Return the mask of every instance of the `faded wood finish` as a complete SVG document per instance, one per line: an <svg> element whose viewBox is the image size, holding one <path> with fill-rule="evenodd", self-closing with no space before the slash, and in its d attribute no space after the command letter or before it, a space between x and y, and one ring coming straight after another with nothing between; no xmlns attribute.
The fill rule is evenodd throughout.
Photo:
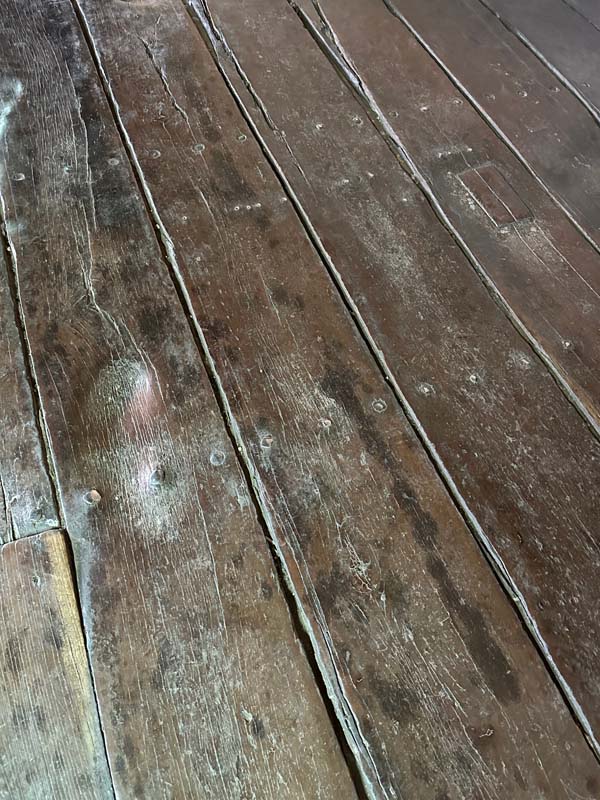
<svg viewBox="0 0 600 800"><path fill-rule="evenodd" d="M23 352L8 280L6 258L0 241L0 440L2 444L0 448L0 543L55 527L59 524L51 483L48 474L29 383L26 376ZM0 91L0 145L2 148L2 134L14 102L14 88L5 83L5 91ZM21 179L18 172L14 177Z"/></svg>
<svg viewBox="0 0 600 800"><path fill-rule="evenodd" d="M0 550L0 797L7 800L109 800L113 795L93 694L65 537L57 530L3 546Z"/></svg>
<svg viewBox="0 0 600 800"><path fill-rule="evenodd" d="M566 4L579 14L593 26L600 30L600 4L595 0L563 0Z"/></svg>
<svg viewBox="0 0 600 800"><path fill-rule="evenodd" d="M23 88L5 133L6 170L1 186L15 251L27 328L52 439L65 514L73 540L84 622L117 797L262 799L354 797L352 783L277 582L268 549L195 344L140 197L86 45L70 2L2 2L0 29L1 72ZM9 186L8 179L27 158L29 178Z"/></svg>
<svg viewBox="0 0 600 800"><path fill-rule="evenodd" d="M391 146L408 168L414 165L457 234L462 237L480 269L489 277L508 305L579 400L583 409L600 428L600 339L597 332L600 315L600 255L581 235L523 166L491 130L399 20L393 18L381 0L324 0L319 7L323 21L309 1L301 4L320 31L325 21L322 43L330 46L332 60L349 61L348 72L356 71L367 88L363 101L370 113L381 118L381 127L399 138ZM337 40L327 31L327 20L333 25ZM401 149L406 149L413 165L409 165Z"/></svg>
<svg viewBox="0 0 600 800"><path fill-rule="evenodd" d="M443 64L474 104L512 148L592 239L600 246L600 195L597 190L600 180L600 127L582 105L517 37L513 36L491 12L478 0L381 0L404 18L419 37Z"/></svg>
<svg viewBox="0 0 600 800"><path fill-rule="evenodd" d="M221 1L215 14L261 105L260 109L246 93L247 106L282 168L353 299L400 390L421 425L431 453L456 487L457 496L478 527L479 538L492 555L501 574L508 576L522 613L537 629L563 677L595 727L600 724L600 692L596 676L599 654L596 607L600 600L598 522L600 515L600 444L545 368L496 305L449 233L440 225L425 197L398 163L359 106L341 84L291 8L265 0ZM237 79L230 58L220 60L242 93L245 85Z"/></svg>
<svg viewBox="0 0 600 800"><path fill-rule="evenodd" d="M499 17L506 26L535 52L542 61L584 101L600 123L600 32L563 0L529 0L525 4L514 0L483 0L484 4ZM600 6L597 2L596 9Z"/></svg>
<svg viewBox="0 0 600 800"><path fill-rule="evenodd" d="M274 176L237 110L192 23L178 2L167 0L145 7L83 0L82 8L156 215L171 241L198 320L202 324L249 459L250 469L312 637L327 686L372 797L518 798L583 796L598 787L598 767L538 657L358 335ZM248 3L240 12L246 20L261 19Z"/></svg>

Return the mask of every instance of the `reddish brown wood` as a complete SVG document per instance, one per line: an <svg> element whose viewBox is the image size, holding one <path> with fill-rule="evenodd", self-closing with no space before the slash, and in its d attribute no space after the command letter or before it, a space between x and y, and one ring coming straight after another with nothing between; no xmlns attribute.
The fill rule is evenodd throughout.
<svg viewBox="0 0 600 800"><path fill-rule="evenodd" d="M518 621L351 322L287 200L237 110L182 6L173 0L147 6L82 1L81 7L157 220L173 245L173 256L208 343L247 453L254 484L269 515L271 536L279 546L318 653L319 662L352 747L376 797L558 797L597 786L598 769ZM311 54L310 40L297 34L284 3L261 18L257 4L222 4L222 11L269 38L273 49L287 58L298 79L291 105L304 112L300 96L308 91L299 67L305 67L308 82L330 74L297 57L296 47ZM363 166L362 140L351 139L347 153L333 144L314 152L315 168L299 153L317 199L325 194L313 172L321 169L331 182L327 204L358 259L363 252L347 223L342 179L333 184L332 176L355 159ZM365 146L378 177L387 172L396 189L411 192L410 184L373 131ZM520 380L551 391L552 381L533 359ZM394 233L386 242L373 216L371 234L378 247L400 247ZM508 326L493 304L490 325L501 342ZM352 184L352 200L367 212L372 195L361 195ZM251 35L244 39L259 61L268 55ZM335 97L348 98L335 77L330 84ZM312 129L321 119L302 115L300 124ZM390 314L401 301L388 287ZM481 291L482 313L489 316L489 302ZM262 69L284 68L275 57ZM285 92L273 112L286 111ZM290 83L275 81L274 87L290 92ZM423 207L412 190L416 212Z"/></svg>
<svg viewBox="0 0 600 800"><path fill-rule="evenodd" d="M268 548L194 340L163 259L70 1L21 3L6 0L0 19L0 71L23 88L4 135L4 165L0 185L13 242L28 333L53 446L66 518L73 541L82 609L116 794L120 798L260 798L264 800L355 796L352 782L277 581ZM29 178L14 183L11 177L27 162Z"/></svg>
<svg viewBox="0 0 600 800"><path fill-rule="evenodd" d="M59 524L52 486L48 473L39 424L28 379L16 315L9 284L5 252L0 241L0 492L0 543L55 527ZM4 105L5 119L9 119L14 99L0 98Z"/></svg>
<svg viewBox="0 0 600 800"><path fill-rule="evenodd" d="M74 800L109 800L114 798L95 705L65 538L61 532L55 531L5 545L0 553L0 797L15 800Z"/></svg>
<svg viewBox="0 0 600 800"><path fill-rule="evenodd" d="M492 299L450 234L440 225L429 204L362 111L342 85L292 9L257 0L236 3L223 1L213 10L263 107L263 111L244 93L247 106L304 207L318 236L344 281L403 394L423 426L423 434L431 442L430 451L454 483L465 508L479 523L481 540L493 549L500 570L508 572L561 672L595 726L600 713L600 697L595 677L598 658L596 572L600 562L598 542L600 446L588 427ZM221 62L240 92L246 91L229 58Z"/></svg>

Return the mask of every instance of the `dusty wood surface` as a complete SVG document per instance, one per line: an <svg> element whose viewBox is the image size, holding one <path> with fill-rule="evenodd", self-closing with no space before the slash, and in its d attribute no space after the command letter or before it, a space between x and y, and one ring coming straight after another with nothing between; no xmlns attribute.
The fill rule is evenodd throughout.
<svg viewBox="0 0 600 800"><path fill-rule="evenodd" d="M0 450L0 544L14 539L58 526L58 516L41 441L40 428L25 367L23 350L8 280L7 260L0 241L0 439L2 443ZM0 147L2 147L2 130L10 116L13 88L0 93L1 108L0 117Z"/></svg>
<svg viewBox="0 0 600 800"><path fill-rule="evenodd" d="M503 594L451 502L351 322L290 206L181 5L167 0L147 8L83 1L80 5L157 221L168 241L208 344L247 452L254 479L307 620L349 741L375 797L565 797L597 785L597 766ZM274 31L274 51L311 43L291 36L280 49L276 21L285 18L285 4L265 18L254 3L240 7L240 17ZM335 170L344 153L332 148L326 154ZM393 181L404 181L392 161ZM352 158L361 157L353 141ZM534 741L524 734L536 729Z"/></svg>
<svg viewBox="0 0 600 800"><path fill-rule="evenodd" d="M509 30L528 46L551 71L582 100L590 112L600 121L600 31L563 0L530 0L525 3L517 3L512 0L483 0L486 6L497 15ZM600 4L595 3L596 13L600 14Z"/></svg>
<svg viewBox="0 0 600 800"><path fill-rule="evenodd" d="M65 538L61 532L54 531L2 546L0 550L0 796L3 800L110 800L113 796L94 698Z"/></svg>
<svg viewBox="0 0 600 800"><path fill-rule="evenodd" d="M355 791L278 584L269 552L196 346L161 255L70 2L2 3L0 34L3 74L23 88L5 133L2 190L21 285L24 314L53 445L66 520L73 541L83 615L117 797L121 798L312 798L353 797ZM30 177L8 188L8 177L28 158Z"/></svg>
<svg viewBox="0 0 600 800"><path fill-rule="evenodd" d="M385 0L386 4L401 15L462 87L477 107L590 237L600 246L600 196L597 189L600 179L600 164L597 157L600 146L600 127L582 105L517 37L513 36L491 12L478 0Z"/></svg>
<svg viewBox="0 0 600 800"><path fill-rule="evenodd" d="M380 129L398 138L391 146L408 168L415 167L452 228L471 252L477 268L491 281L509 308L509 315L534 343L535 349L557 369L586 415L600 424L600 343L597 336L600 313L600 257L523 166L492 131L400 21L394 18L381 0L338 2L326 0L320 4L321 14L332 22L338 39L335 43L324 28L322 42L331 44L332 57L345 65L351 77L355 70L368 89L362 102L372 115L381 117ZM314 10L311 16L320 32L323 22ZM311 2L304 2L301 8L311 11ZM401 153L406 149L412 164Z"/></svg>
<svg viewBox="0 0 600 800"><path fill-rule="evenodd" d="M499 573L508 576L525 618L538 629L542 646L548 646L561 674L594 726L599 722L600 700L597 681L598 641L595 631L600 502L596 488L600 468L598 440L497 306L447 231L440 225L423 195L402 169L352 97L334 79L326 59L311 42L300 21L282 0L276 10L265 0L249 0L245 3L221 2L215 15L264 107L260 112L245 94L250 109L344 281L409 405L417 416L432 453L456 487L466 511L474 517L482 543L494 556ZM235 80L230 60L221 61Z"/></svg>
<svg viewBox="0 0 600 800"><path fill-rule="evenodd" d="M597 0L563 0L568 6L577 12L589 23L598 29L600 29L600 4L598 4Z"/></svg>

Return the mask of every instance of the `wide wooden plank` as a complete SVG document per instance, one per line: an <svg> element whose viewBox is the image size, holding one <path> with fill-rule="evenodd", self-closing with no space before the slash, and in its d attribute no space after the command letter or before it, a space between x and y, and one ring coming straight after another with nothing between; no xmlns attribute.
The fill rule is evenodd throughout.
<svg viewBox="0 0 600 800"><path fill-rule="evenodd" d="M399 20L394 19L380 0L342 2L325 0L319 8L335 29L337 43L324 36L320 42L330 46L332 60L349 58L369 91L364 93L365 106L382 120L382 127L399 138L394 148L407 165L420 171L420 180L471 253L477 269L492 281L491 291L500 293L520 330L525 330L552 369L556 369L584 412L600 428L600 344L597 325L600 318L600 255L579 233L539 185L468 103L463 102L455 87ZM301 5L320 30L322 22L308 1Z"/></svg>
<svg viewBox="0 0 600 800"><path fill-rule="evenodd" d="M56 506L41 441L41 436L24 361L24 356L8 280L6 255L0 243L0 493L0 543L53 528L59 524ZM12 105L10 87L0 95L4 110L0 117L0 148L3 128L9 118Z"/></svg>
<svg viewBox="0 0 600 800"><path fill-rule="evenodd" d="M558 78L579 97L600 123L600 32L562 0L528 0L527 4L509 0L483 0L484 4L497 15L506 27L523 41Z"/></svg>
<svg viewBox="0 0 600 800"><path fill-rule="evenodd" d="M93 693L65 536L58 530L2 546L0 551L0 797L4 800L109 800L113 794Z"/></svg>
<svg viewBox="0 0 600 800"><path fill-rule="evenodd" d="M580 415L559 389L550 374L495 303L448 231L441 226L429 203L342 84L298 18L283 0L276 8L266 0L248 0L242 3L224 0L213 11L258 101L245 94L249 112L286 176L336 272L341 291L349 293L361 325L383 354L379 360L420 429L427 447L499 571L509 582L522 612L553 659L560 678L574 694L593 728L600 723L600 694L595 672L599 657L596 608L600 589L595 577L600 560L598 544L600 445ZM241 93L245 89L229 57L221 61Z"/></svg>
<svg viewBox="0 0 600 800"><path fill-rule="evenodd" d="M8 221L19 234L13 237L27 328L52 442L65 514L73 541L84 622L117 797L130 798L323 798L355 796L348 770L277 581L270 553L193 337L162 256L70 1L21 3L7 0L1 5L0 44L2 73L23 87L5 134L5 164L0 183ZM26 160L31 178L14 183L11 178Z"/></svg>
<svg viewBox="0 0 600 800"><path fill-rule="evenodd" d="M150 7L85 1L80 4L157 221L171 242L185 292L206 335L273 538L280 550L312 637L323 674L371 797L564 797L597 785L599 770L543 666L357 332L292 209L238 111L191 22L178 1L164 0ZM259 20L256 7L248 3L239 13L244 20ZM273 21L285 18L285 5L274 8ZM276 47L289 44L274 27Z"/></svg>
<svg viewBox="0 0 600 800"><path fill-rule="evenodd" d="M579 100L557 80L553 73L478 0L384 0L390 11L402 18L445 68L463 92L463 101L472 103L596 244L600 247L600 197L597 188L600 178L600 127Z"/></svg>

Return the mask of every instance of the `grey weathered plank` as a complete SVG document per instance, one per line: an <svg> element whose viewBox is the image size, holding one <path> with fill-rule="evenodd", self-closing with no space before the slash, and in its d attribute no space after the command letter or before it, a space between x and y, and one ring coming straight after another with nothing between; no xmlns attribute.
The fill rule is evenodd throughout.
<svg viewBox="0 0 600 800"><path fill-rule="evenodd" d="M181 5L173 0L138 6L82 0L81 7L158 223L172 246L183 288L206 336L276 542L311 631L323 674L373 797L564 797L598 784L598 768L539 659L362 342L313 249ZM273 46L282 54L297 43L279 35L283 5L273 9ZM262 23L253 4L240 7L241 20ZM391 180L403 182L401 171L385 157L379 169L392 171ZM341 153L331 148L332 170ZM382 157L374 138L373 162ZM327 201L340 208L334 191ZM334 78L334 91L346 94Z"/></svg>
<svg viewBox="0 0 600 800"><path fill-rule="evenodd" d="M595 0L563 0L567 5L577 12L592 25L598 29L600 29L600 4Z"/></svg>
<svg viewBox="0 0 600 800"><path fill-rule="evenodd" d="M525 4L511 0L481 0L503 23L513 33L530 48L547 67L579 97L600 123L600 31L562 0L529 0Z"/></svg>
<svg viewBox="0 0 600 800"><path fill-rule="evenodd" d="M53 531L4 545L0 550L0 799L5 800L109 800L113 795L93 693L65 537L60 531Z"/></svg>
<svg viewBox="0 0 600 800"><path fill-rule="evenodd" d="M25 368L24 356L8 280L6 255L0 240L0 543L55 527L59 524L56 505L45 459L39 425ZM14 102L14 88L0 80L0 101L3 111L0 115L0 153L2 149L2 134Z"/></svg>
<svg viewBox="0 0 600 800"><path fill-rule="evenodd" d="M0 180L20 280L24 315L55 455L62 500L73 543L84 623L117 797L270 799L354 797L353 785L274 572L268 548L193 337L164 261L70 1L21 3L4 0L0 17L0 71L23 89L5 131L5 169ZM26 180L10 179L27 162Z"/></svg>
<svg viewBox="0 0 600 800"><path fill-rule="evenodd" d="M291 8L259 0L234 3L223 0L213 11L262 106L245 94L248 109L295 193L350 297L390 376L421 429L421 435L500 573L509 580L522 612L553 659L559 677L583 709L582 722L596 728L600 721L600 698L595 672L599 657L596 607L600 597L596 574L600 561L598 541L600 444L536 356L494 302L448 231L441 226L428 202L340 81ZM245 91L230 59L223 56L220 62L240 91Z"/></svg>
<svg viewBox="0 0 600 800"><path fill-rule="evenodd" d="M456 81L478 109L593 241L600 247L600 197L596 188L600 179L600 164L597 157L600 146L600 127L578 100L557 79L522 42L510 33L494 15L477 0L395 0L385 0L387 5L398 12Z"/></svg>
<svg viewBox="0 0 600 800"><path fill-rule="evenodd" d="M363 102L371 113L381 118L381 128L399 139L392 145L401 160L408 151L407 168L415 168L456 235L461 237L478 270L491 285L490 290L504 300L510 316L533 344L588 419L600 429L600 344L597 321L600 317L600 255L579 233L539 185L468 103L464 102L448 78L400 22L391 15L381 0L342 3L325 0L319 7L323 16L332 20L338 39L329 46L333 59L350 59L349 73L356 69L370 93L364 92ZM301 4L320 29L322 21L310 2ZM329 43L327 32L320 42Z"/></svg>

